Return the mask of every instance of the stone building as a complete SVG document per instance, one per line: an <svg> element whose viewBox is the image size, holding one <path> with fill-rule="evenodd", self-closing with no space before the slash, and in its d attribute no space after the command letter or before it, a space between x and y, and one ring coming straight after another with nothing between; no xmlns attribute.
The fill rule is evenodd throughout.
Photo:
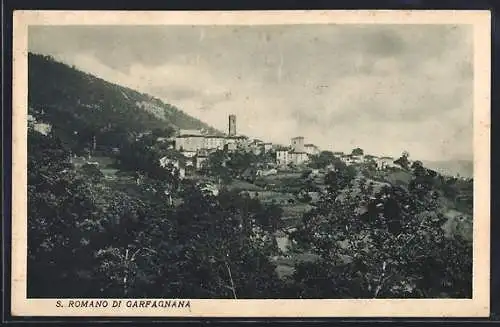
<svg viewBox="0 0 500 327"><path fill-rule="evenodd" d="M230 150L234 150L237 148L244 148L248 146L248 138L245 136L236 134L236 115L229 115L229 126L227 135L214 135L206 134L198 130L180 130L179 134L175 139L175 149L187 155L189 153L195 152L199 150L221 150L225 148Z"/></svg>
<svg viewBox="0 0 500 327"><path fill-rule="evenodd" d="M304 146L304 150L307 154L312 155L316 155L320 153L320 151L318 147L316 145L312 144L305 144Z"/></svg>
<svg viewBox="0 0 500 327"><path fill-rule="evenodd" d="M291 146L294 151L298 153L300 153L305 152L304 143L304 137L300 136L299 136L291 139Z"/></svg>
<svg viewBox="0 0 500 327"><path fill-rule="evenodd" d="M229 121L228 132L228 136L235 136L236 134L236 116L232 114L230 115L229 116Z"/></svg>

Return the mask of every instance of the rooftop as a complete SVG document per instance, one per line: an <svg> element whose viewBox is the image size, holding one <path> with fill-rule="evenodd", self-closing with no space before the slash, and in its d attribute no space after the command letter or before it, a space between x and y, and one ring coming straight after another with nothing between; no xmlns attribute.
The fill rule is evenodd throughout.
<svg viewBox="0 0 500 327"><path fill-rule="evenodd" d="M232 139L248 139L248 137L247 136L239 135L237 136L225 136L225 138Z"/></svg>
<svg viewBox="0 0 500 327"><path fill-rule="evenodd" d="M203 135L189 134L185 134L177 136L177 138L182 138L197 137L204 138L207 136Z"/></svg>
<svg viewBox="0 0 500 327"><path fill-rule="evenodd" d="M205 135L205 138L226 138L225 136L221 135Z"/></svg>

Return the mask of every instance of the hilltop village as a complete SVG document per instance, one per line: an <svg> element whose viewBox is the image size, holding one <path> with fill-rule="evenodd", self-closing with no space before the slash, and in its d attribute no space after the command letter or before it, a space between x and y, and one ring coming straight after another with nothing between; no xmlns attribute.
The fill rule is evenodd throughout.
<svg viewBox="0 0 500 327"><path fill-rule="evenodd" d="M319 147L310 143L305 143L305 138L301 136L292 137L289 145L275 144L257 139L252 139L245 135L237 134L236 123L236 115L229 115L228 124L228 132L224 135L217 135L208 133L204 130L192 130L180 129L176 135L169 138L161 137L157 138L157 142L166 142L173 148L181 153L185 160L174 160L166 156L161 159L162 166L169 162L177 167L180 171L183 177L187 168L201 169L210 154L218 150L230 152L239 151L246 152L250 152L256 155L269 154L266 158L268 159L263 166L267 171L262 173L271 173L278 168L303 166L309 162L312 157L319 155L321 151ZM395 166L393 157L380 157L365 155L359 151L355 151L347 155L341 152L334 152L335 155L348 165L359 163L370 160L380 169L387 167Z"/></svg>
<svg viewBox="0 0 500 327"><path fill-rule="evenodd" d="M319 153L318 147L312 144L304 144L304 137L293 137L289 146L284 146L275 144L257 139L251 139L244 135L237 134L236 129L236 115L229 115L228 132L226 135L211 135L199 130L180 130L178 135L175 139L175 149L181 152L187 158L195 158L192 164L199 169L209 153L217 150L236 151L246 151L252 152L256 155L273 152L275 155L275 161L278 166L285 166L289 164L300 165L307 161L310 155L315 155Z"/></svg>

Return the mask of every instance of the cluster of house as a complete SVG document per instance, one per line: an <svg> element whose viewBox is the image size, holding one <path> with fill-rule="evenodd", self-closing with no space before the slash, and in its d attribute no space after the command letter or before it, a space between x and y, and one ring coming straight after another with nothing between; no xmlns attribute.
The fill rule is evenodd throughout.
<svg viewBox="0 0 500 327"><path fill-rule="evenodd" d="M251 151L255 154L267 153L272 150L276 150L276 163L281 166L285 166L291 163L298 165L307 161L310 155L314 155L319 153L319 148L312 144L304 144L304 137L297 137L293 138L289 147L278 146L258 139L251 140L246 136L236 134L236 115L229 115L229 126L228 133L224 135L209 134L201 130L181 130L175 139L175 149L188 159L187 164L199 168L212 151L225 149L231 151L238 150Z"/></svg>
<svg viewBox="0 0 500 327"><path fill-rule="evenodd" d="M371 162L375 164L377 169L382 170L393 167L400 167L394 163L395 159L393 157L385 156L380 157L371 155L363 155L345 154L340 152L336 152L333 154L341 160L347 165L351 165L358 164L367 163Z"/></svg>
<svg viewBox="0 0 500 327"><path fill-rule="evenodd" d="M276 165L274 168L292 165L300 165L309 161L310 157L319 154L320 150L316 145L304 142L305 138L302 136L293 137L289 146L276 145L256 139L251 140L246 136L236 134L236 115L229 115L229 124L228 133L223 135L211 134L203 130L180 130L173 145L177 151L181 153L184 159L181 164L178 160L174 160L164 157L160 163L163 167L171 162L179 171L180 176L184 177L186 168L191 167L198 170L206 160L211 152L224 149L230 151L238 150L251 151L257 154L265 153L274 150ZM389 167L396 167L393 157L379 157L367 155L359 155L339 153L333 153L339 158L348 165L358 164L372 162L376 165L377 169L383 170ZM268 170L261 170L261 175Z"/></svg>
<svg viewBox="0 0 500 327"><path fill-rule="evenodd" d="M179 151L184 157L188 158L187 165L192 165L198 169L207 158L210 153L217 150L221 150L225 149L231 151L242 149L248 151L252 151L257 154L271 150L273 145L256 139L250 140L247 136L241 135L237 135L236 130L236 115L229 115L229 129L227 135L222 135L210 134L202 130L180 130L175 139L175 149Z"/></svg>
<svg viewBox="0 0 500 327"><path fill-rule="evenodd" d="M165 167L171 163L175 168L179 170L179 176L184 177L186 168L192 168L197 169L201 168L202 164L207 160L210 153L217 150L226 150L231 151L240 150L251 151L257 154L270 151L273 147L273 143L266 143L257 139L251 140L246 136L236 134L236 115L229 115L229 126L228 133L224 135L209 133L204 130L181 129L173 141L173 147L182 155L183 160L172 159L164 156L160 161L160 166ZM158 141L170 141L165 139L158 139Z"/></svg>
<svg viewBox="0 0 500 327"><path fill-rule="evenodd" d="M384 170L388 168L396 168L401 167L394 162L396 158L388 156L384 156L380 157L371 155L364 155L342 154L337 154L338 157L347 165L359 164L364 163L370 163L370 162L374 164L378 170Z"/></svg>
<svg viewBox="0 0 500 327"><path fill-rule="evenodd" d="M310 156L319 154L320 151L318 147L313 144L304 144L304 137L300 136L291 139L291 144L287 147L280 147L276 149L276 163L281 166L286 166L290 164L299 165L307 162Z"/></svg>

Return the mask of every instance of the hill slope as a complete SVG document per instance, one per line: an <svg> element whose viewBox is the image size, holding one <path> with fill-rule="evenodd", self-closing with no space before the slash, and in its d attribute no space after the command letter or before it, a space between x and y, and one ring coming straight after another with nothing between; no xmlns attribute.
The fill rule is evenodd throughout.
<svg viewBox="0 0 500 327"><path fill-rule="evenodd" d="M186 114L175 107L151 96L106 81L59 62L48 56L39 55L30 53L28 59L29 85L28 93L29 103L29 113L37 119L50 123L61 137L71 140L76 138L80 145L86 144L92 136L96 136L100 143L114 147L124 135L129 135L159 128L188 129L205 129L215 133L221 133L202 122Z"/></svg>

